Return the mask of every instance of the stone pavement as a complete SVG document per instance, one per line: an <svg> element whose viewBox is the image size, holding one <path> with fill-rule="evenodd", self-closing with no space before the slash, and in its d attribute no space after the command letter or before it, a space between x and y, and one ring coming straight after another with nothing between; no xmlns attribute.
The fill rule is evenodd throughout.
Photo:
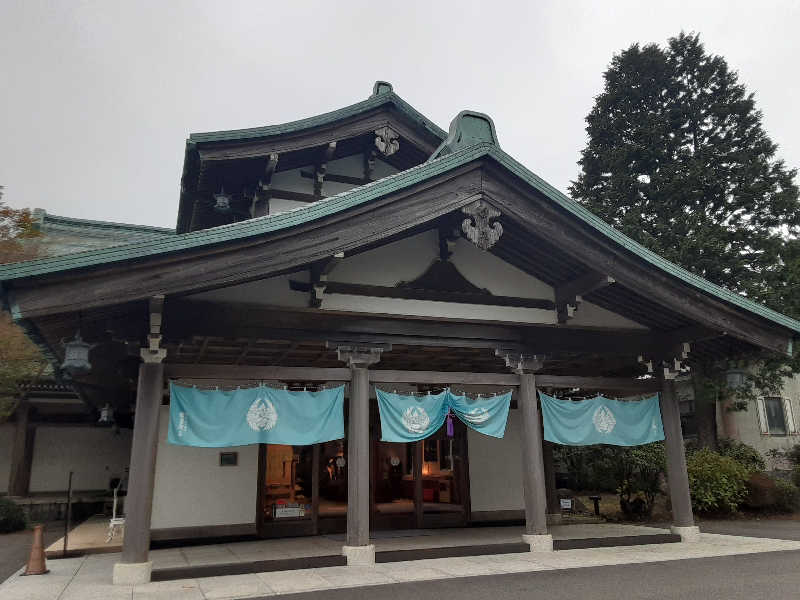
<svg viewBox="0 0 800 600"><path fill-rule="evenodd" d="M0 585L0 599L5 600L85 600L102 599L192 600L258 597L299 592L473 576L545 571L735 555L800 549L800 542L794 541L709 534L702 534L699 542L568 550L546 553L522 553L420 560L379 564L369 567L333 567L157 582L134 586L114 586L111 582L112 565L120 558L117 554L90 555L85 557L48 561L51 573L43 576L21 577L16 574Z"/></svg>

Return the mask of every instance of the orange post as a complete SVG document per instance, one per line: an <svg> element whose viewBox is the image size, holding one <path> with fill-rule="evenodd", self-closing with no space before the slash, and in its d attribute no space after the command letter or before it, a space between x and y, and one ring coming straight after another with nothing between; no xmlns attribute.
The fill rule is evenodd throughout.
<svg viewBox="0 0 800 600"><path fill-rule="evenodd" d="M34 525L33 534L33 542L24 575L41 575L49 572L46 566L45 551L43 537L44 525Z"/></svg>

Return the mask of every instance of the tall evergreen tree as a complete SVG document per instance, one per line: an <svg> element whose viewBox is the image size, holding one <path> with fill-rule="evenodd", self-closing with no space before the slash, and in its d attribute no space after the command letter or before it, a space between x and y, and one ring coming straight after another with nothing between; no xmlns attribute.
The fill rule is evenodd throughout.
<svg viewBox="0 0 800 600"><path fill-rule="evenodd" d="M579 162L583 170L570 189L572 196L606 221L655 252L697 274L783 312L799 314L800 299L787 283L800 277L800 202L795 171L776 158L776 146L765 132L754 99L722 57L707 53L697 35L681 33L664 46L635 44L615 56L604 76L604 88L587 118L588 143ZM797 368L797 362L769 359L756 384L776 388L781 376ZM709 385L708 380L701 387L716 395L722 384ZM701 371L712 372L712 365L703 365Z"/></svg>

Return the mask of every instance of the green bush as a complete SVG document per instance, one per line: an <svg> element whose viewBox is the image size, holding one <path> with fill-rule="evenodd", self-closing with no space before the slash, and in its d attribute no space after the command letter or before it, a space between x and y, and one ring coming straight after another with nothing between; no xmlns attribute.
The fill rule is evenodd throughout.
<svg viewBox="0 0 800 600"><path fill-rule="evenodd" d="M8 533L21 530L26 527L27 521L23 509L10 499L6 498L0 498L0 533Z"/></svg>
<svg viewBox="0 0 800 600"><path fill-rule="evenodd" d="M742 465L751 473L765 470L766 466L764 459L756 449L740 441L728 438L723 438L718 441L718 453L733 459Z"/></svg>
<svg viewBox="0 0 800 600"><path fill-rule="evenodd" d="M793 467L791 474L791 480L793 484L799 487L800 487L800 465L798 465Z"/></svg>
<svg viewBox="0 0 800 600"><path fill-rule="evenodd" d="M792 483L779 479L775 481L775 507L778 511L785 512L795 512L800 506L800 488Z"/></svg>
<svg viewBox="0 0 800 600"><path fill-rule="evenodd" d="M750 474L747 483L748 494L743 504L749 508L756 509L773 508L776 502L776 485L775 480L763 473L756 472Z"/></svg>
<svg viewBox="0 0 800 600"><path fill-rule="evenodd" d="M702 449L695 452L689 457L687 466L693 506L696 511L702 513L714 513L735 512L746 497L748 492L746 483L750 474L747 469L735 460L727 456L723 456L708 449Z"/></svg>
<svg viewBox="0 0 800 600"><path fill-rule="evenodd" d="M794 467L800 467L800 444L796 444L786 452L785 456L791 463Z"/></svg>

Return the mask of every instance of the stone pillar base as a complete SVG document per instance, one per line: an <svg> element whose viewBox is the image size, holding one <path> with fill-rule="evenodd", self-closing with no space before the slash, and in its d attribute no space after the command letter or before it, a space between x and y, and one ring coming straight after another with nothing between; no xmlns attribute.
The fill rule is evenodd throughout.
<svg viewBox="0 0 800 600"><path fill-rule="evenodd" d="M523 542L529 544L531 552L550 552L554 551L552 534L523 534L522 537Z"/></svg>
<svg viewBox="0 0 800 600"><path fill-rule="evenodd" d="M700 531L698 526L671 526L671 533L681 536L681 542L696 542L700 540Z"/></svg>
<svg viewBox="0 0 800 600"><path fill-rule="evenodd" d="M549 525L557 525L562 524L563 518L561 513L548 513L546 516L548 526Z"/></svg>
<svg viewBox="0 0 800 600"><path fill-rule="evenodd" d="M131 585L147 583L151 582L152 561L140 563L115 563L113 570L113 584L118 585Z"/></svg>
<svg viewBox="0 0 800 600"><path fill-rule="evenodd" d="M375 565L375 546L371 544L370 545L358 546L343 546L342 553L346 558L348 566L360 566Z"/></svg>

